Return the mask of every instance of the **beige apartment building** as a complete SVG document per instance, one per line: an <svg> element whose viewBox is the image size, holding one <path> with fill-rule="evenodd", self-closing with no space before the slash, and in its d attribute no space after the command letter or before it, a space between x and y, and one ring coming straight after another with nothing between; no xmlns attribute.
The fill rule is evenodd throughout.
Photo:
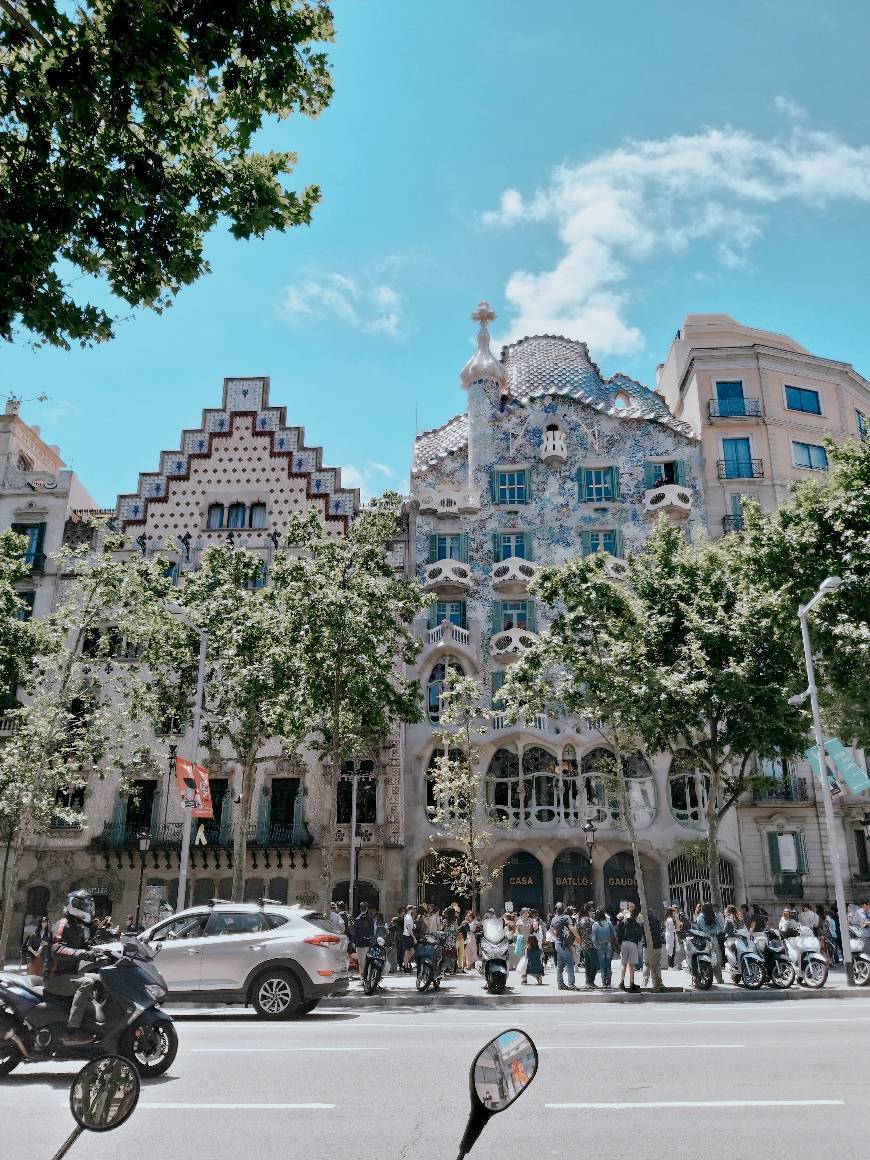
<svg viewBox="0 0 870 1160"><path fill-rule="evenodd" d="M704 482L709 535L714 536L742 527L742 501L751 497L767 511L788 500L790 484L827 468L824 439L866 438L870 425L870 384L847 363L814 355L788 336L744 326L725 314L688 314L657 372L657 390L675 417L688 423L701 438L705 477Z"/></svg>

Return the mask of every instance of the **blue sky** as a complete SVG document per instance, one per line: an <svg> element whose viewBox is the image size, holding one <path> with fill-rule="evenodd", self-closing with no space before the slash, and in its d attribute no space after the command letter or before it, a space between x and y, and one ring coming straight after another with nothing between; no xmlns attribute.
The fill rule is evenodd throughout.
<svg viewBox="0 0 870 1160"><path fill-rule="evenodd" d="M598 5L579 0L530 5L522 0L337 0L333 105L316 121L288 120L263 131L262 146L295 149L301 158L291 184L319 182L324 196L311 227L244 244L216 230L207 249L214 273L183 293L163 317L143 312L119 324L116 341L90 350L0 349L3 388L31 399L45 390L50 401L24 403L23 416L41 426L100 502L109 506L198 420L203 406L217 405L224 375L269 374L273 397L325 452L326 463L347 466L346 481L377 492L385 485L406 487L414 427L438 425L465 406L457 374L474 347L470 310L485 296L498 312L497 338L551 331L586 340L606 374L621 369L649 384L686 312L725 311L747 324L787 332L817 353L845 360L870 377L870 330L865 286L870 255L870 111L865 82L870 5L845 0L833 7L799 0L735 0L722 7L664 0Z"/></svg>

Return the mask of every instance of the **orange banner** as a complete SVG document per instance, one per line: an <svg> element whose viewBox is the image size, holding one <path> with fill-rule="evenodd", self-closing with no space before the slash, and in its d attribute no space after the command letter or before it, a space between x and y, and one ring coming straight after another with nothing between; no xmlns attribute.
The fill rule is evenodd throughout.
<svg viewBox="0 0 870 1160"><path fill-rule="evenodd" d="M186 758L176 757L176 772L178 788L184 805L189 807L192 803L192 817L213 819L213 811L208 770L199 764L195 766Z"/></svg>

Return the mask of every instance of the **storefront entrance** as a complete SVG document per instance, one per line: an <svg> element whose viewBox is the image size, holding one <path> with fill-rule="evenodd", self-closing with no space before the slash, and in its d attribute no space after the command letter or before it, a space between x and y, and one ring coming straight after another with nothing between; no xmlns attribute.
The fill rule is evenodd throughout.
<svg viewBox="0 0 870 1160"><path fill-rule="evenodd" d="M518 851L508 860L503 869L503 897L505 903L512 902L515 912L524 907L534 908L542 912L544 903L543 882L543 872L540 862L532 855L524 851Z"/></svg>
<svg viewBox="0 0 870 1160"><path fill-rule="evenodd" d="M605 908L610 915L617 913L622 907L623 903L635 903L639 905L639 898L634 861L631 851L624 851L612 856L604 865Z"/></svg>
<svg viewBox="0 0 870 1160"><path fill-rule="evenodd" d="M581 906L593 900L592 864L589 858L579 850L565 850L556 858L553 868L553 902L562 902L566 905Z"/></svg>

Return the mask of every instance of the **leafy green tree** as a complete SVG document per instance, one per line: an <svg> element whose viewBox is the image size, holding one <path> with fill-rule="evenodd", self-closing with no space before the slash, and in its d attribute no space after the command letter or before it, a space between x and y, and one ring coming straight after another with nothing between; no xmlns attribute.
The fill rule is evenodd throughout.
<svg viewBox="0 0 870 1160"><path fill-rule="evenodd" d="M777 631L790 642L794 677L790 692L798 692L805 686L804 663L797 614L798 605L807 603L827 576L837 575L844 583L816 607L810 621L814 649L818 652L816 673L823 716L828 730L848 743L870 749L870 441L826 444L830 468L828 473L796 484L792 502L767 515L750 504L742 546L743 565L750 584L770 595L777 618ZM808 735L811 728L808 710L802 717Z"/></svg>
<svg viewBox="0 0 870 1160"><path fill-rule="evenodd" d="M457 898L471 898L474 909L479 912L481 907L481 893L490 887L500 871L489 865L487 853L493 842L492 832L483 824L487 814L485 779L481 769L481 739L487 732L481 707L484 696L482 683L474 677L459 677L449 672L441 696L440 723L442 727L437 736L442 748L430 766L427 775L431 780L431 804L428 811L430 820L439 832L431 837L435 862L429 874L429 881L448 886ZM445 854L439 847L444 838L450 839L451 851Z"/></svg>
<svg viewBox="0 0 870 1160"><path fill-rule="evenodd" d="M630 762L637 752L645 707L656 697L655 672L649 672L644 655L645 626L640 608L628 589L608 580L603 572L603 557L593 556L542 570L530 586L535 596L552 609L553 619L538 641L511 668L501 692L511 715L547 710L557 706L561 715L583 717L595 722L602 739L612 754L612 766L604 772L605 789L618 803L620 822L626 831L632 850L647 946L652 946L645 878L640 855L637 830L632 812ZM653 990L662 989L660 962L654 957L651 972Z"/></svg>
<svg viewBox="0 0 870 1160"><path fill-rule="evenodd" d="M14 622L16 610L7 585L17 574L7 555L9 535L0 536L0 637L6 659L17 672L23 706L11 711L12 732L0 749L0 827L7 838L3 908L0 923L0 963L5 955L22 855L59 818L69 824L82 824L86 818L76 803L77 791L83 790L90 775L120 774L123 785L138 771L149 768L149 757L127 708L140 677L135 667L113 663L118 639L114 627L118 605L147 588L153 576L149 569L118 563L108 555L87 560L83 553L63 553L63 568L79 572L76 589L47 620Z"/></svg>
<svg viewBox="0 0 870 1160"><path fill-rule="evenodd" d="M308 222L320 195L316 185L295 193L282 183L297 161L292 151L257 152L252 143L265 118L320 114L331 98L331 81L322 45L333 38L332 12L325 0L84 0L74 6L57 0L0 0L0 337L10 341L21 326L39 341L65 347L112 338L114 320L104 306L77 298L72 287L82 274L103 277L114 295L134 307L164 310L179 291L209 270L203 251L205 235L223 217L235 238L245 239Z"/></svg>
<svg viewBox="0 0 870 1160"><path fill-rule="evenodd" d="M718 852L719 822L742 794L759 781L757 758L789 758L806 746L805 725L800 714L787 704L795 678L795 659L782 634L777 595L752 584L744 566L744 548L738 537L728 536L714 542L703 538L691 544L680 530L661 518L642 550L630 558L627 585L643 630L637 673L645 690L638 707L637 735L651 752L668 752L678 769L701 772L706 786L705 819L707 855L713 906L722 908Z"/></svg>

